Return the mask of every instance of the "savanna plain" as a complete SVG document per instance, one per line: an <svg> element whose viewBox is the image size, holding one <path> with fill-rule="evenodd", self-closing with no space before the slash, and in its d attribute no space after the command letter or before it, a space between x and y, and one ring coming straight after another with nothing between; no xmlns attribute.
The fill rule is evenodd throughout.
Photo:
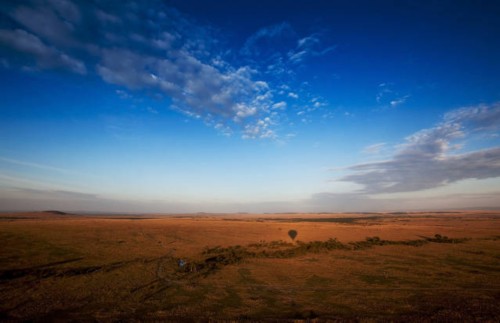
<svg viewBox="0 0 500 323"><path fill-rule="evenodd" d="M54 211L0 214L0 321L193 321L402 321L500 321L500 212L491 211L337 214L254 214L122 215L70 214Z"/></svg>

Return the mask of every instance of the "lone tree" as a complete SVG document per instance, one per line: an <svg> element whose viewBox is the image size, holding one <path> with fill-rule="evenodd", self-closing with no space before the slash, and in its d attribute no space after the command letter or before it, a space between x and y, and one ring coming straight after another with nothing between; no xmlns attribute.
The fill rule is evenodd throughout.
<svg viewBox="0 0 500 323"><path fill-rule="evenodd" d="M297 235L297 231L292 229L293 230L289 230L288 233L289 236L293 241Z"/></svg>

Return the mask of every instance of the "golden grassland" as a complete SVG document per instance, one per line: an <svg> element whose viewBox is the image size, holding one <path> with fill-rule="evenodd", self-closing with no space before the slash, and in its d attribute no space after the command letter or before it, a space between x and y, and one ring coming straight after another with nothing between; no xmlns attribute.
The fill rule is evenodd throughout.
<svg viewBox="0 0 500 323"><path fill-rule="evenodd" d="M212 320L271 321L493 321L500 322L500 212L470 211L471 212L374 214L258 214L138 215L75 215L52 212L0 214L0 321L37 320L62 320L99 321L137 320L198 321ZM293 241L287 233L293 229L299 234ZM179 266L179 258L186 264Z"/></svg>

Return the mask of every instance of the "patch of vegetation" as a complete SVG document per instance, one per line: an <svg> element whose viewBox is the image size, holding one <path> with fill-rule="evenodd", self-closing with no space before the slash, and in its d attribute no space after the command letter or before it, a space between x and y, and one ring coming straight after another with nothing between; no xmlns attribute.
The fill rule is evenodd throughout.
<svg viewBox="0 0 500 323"><path fill-rule="evenodd" d="M417 247L425 244L429 241L423 239L413 240L394 241L381 239L377 236L372 237L368 237L363 241L350 242L350 244L354 250L365 249L370 248L374 246L395 245L400 245L413 246Z"/></svg>
<svg viewBox="0 0 500 323"><path fill-rule="evenodd" d="M432 238L426 238L427 241L437 243L461 243L466 241L470 239L464 238L448 238L447 236L443 236L439 234L434 234L436 235Z"/></svg>
<svg viewBox="0 0 500 323"><path fill-rule="evenodd" d="M313 241L305 243L306 242L297 241L298 248L296 248L297 251L307 253L309 252L316 253L333 250L346 249L350 248L339 241L335 238L331 238L325 241Z"/></svg>
<svg viewBox="0 0 500 323"><path fill-rule="evenodd" d="M293 247L294 245L293 243L282 241L284 240L278 240L269 242L263 241L258 242L260 243L253 243L248 245L248 247L257 249L262 248L275 249Z"/></svg>
<svg viewBox="0 0 500 323"><path fill-rule="evenodd" d="M464 238L450 238L437 234L432 238L428 238L413 240L405 240L401 241L385 240L377 236L369 237L362 241L357 241L344 244L335 238L331 238L325 241L313 241L307 242L297 241L295 245L281 240L268 242L264 241L250 244L245 247L239 245L226 247L218 246L204 249L202 254L211 256L202 261L194 262L190 262L183 270L187 272L204 272L208 273L223 266L231 264L239 263L245 259L252 258L272 258L276 259L291 258L313 253L324 253L333 250L358 250L371 248L375 246L396 245L412 246L417 247L422 246L430 242L443 243L459 243L469 240Z"/></svg>

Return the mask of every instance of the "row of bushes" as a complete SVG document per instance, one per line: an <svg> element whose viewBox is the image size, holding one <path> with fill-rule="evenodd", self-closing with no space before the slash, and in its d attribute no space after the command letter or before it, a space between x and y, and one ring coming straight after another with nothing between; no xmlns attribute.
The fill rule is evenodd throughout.
<svg viewBox="0 0 500 323"><path fill-rule="evenodd" d="M185 272L210 272L226 265L238 263L245 259L254 258L290 258L300 256L309 253L320 253L335 250L357 250L370 248L374 246L395 245L402 245L418 247L431 242L438 243L460 243L469 239L461 238L450 238L437 234L432 238L425 237L424 239L399 241L383 240L376 236L372 237L368 237L362 241L350 242L346 244L339 241L335 238L331 238L325 241L314 241L306 242L298 241L294 244L280 240L268 242L262 241L250 244L245 247L238 245L226 247L217 246L203 249L202 255L209 256L202 261L191 261L178 270Z"/></svg>
<svg viewBox="0 0 500 323"><path fill-rule="evenodd" d="M430 242L441 243L460 243L464 242L468 240L467 238L449 238L446 236L442 236L439 234L434 234L436 235L432 238L426 238L426 240Z"/></svg>

